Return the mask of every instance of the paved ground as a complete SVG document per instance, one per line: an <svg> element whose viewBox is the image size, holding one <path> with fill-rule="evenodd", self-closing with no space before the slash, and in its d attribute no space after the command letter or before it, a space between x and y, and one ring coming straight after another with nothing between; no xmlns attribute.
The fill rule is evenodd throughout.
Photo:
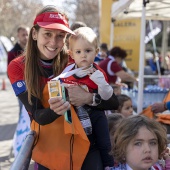
<svg viewBox="0 0 170 170"><path fill-rule="evenodd" d="M13 91L9 81L6 75L7 74L4 74L0 73L0 170L9 170L12 162L14 161L14 159L10 153L11 153L12 141L15 130L17 123L18 119L19 111L18 101ZM33 170L33 166L31 163L29 170ZM5 90L2 90L2 88L5 88ZM3 83L3 79L4 81L6 83ZM4 84L5 86L2 85Z"/></svg>

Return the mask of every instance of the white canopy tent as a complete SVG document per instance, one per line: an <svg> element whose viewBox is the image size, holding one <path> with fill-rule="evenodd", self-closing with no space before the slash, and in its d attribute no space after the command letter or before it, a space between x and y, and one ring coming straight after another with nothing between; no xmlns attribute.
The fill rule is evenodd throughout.
<svg viewBox="0 0 170 170"><path fill-rule="evenodd" d="M111 18L112 18L111 28L111 32L110 45L113 45L113 35L114 21L118 19L132 18L136 17L141 18L141 33L140 46L139 73L138 95L137 113L141 112L143 108L143 90L144 70L144 61L145 45L144 41L145 35L145 31L146 19L159 20L170 20L170 11L169 13L170 5L170 0L118 0L115 4L115 1L112 6Z"/></svg>

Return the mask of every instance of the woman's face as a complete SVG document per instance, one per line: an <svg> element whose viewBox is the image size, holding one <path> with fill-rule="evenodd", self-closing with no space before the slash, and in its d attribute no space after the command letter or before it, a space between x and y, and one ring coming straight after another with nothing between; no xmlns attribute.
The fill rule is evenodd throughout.
<svg viewBox="0 0 170 170"><path fill-rule="evenodd" d="M40 28L39 31L33 30L32 36L34 40L37 40L37 46L40 52L40 58L44 60L50 60L56 57L58 54L62 49L64 45L66 36L66 32L65 32L61 30L55 30L43 28Z"/></svg>
<svg viewBox="0 0 170 170"><path fill-rule="evenodd" d="M121 65L121 64L123 60L121 57L117 57L116 55L115 59L118 64Z"/></svg>

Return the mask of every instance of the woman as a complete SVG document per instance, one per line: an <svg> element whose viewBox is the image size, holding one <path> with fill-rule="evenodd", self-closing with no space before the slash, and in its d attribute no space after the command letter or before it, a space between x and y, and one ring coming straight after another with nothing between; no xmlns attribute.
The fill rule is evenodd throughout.
<svg viewBox="0 0 170 170"><path fill-rule="evenodd" d="M25 53L23 56L16 59L11 62L8 68L8 75L14 90L16 94L25 106L32 121L31 125L31 129L37 131L37 136L33 150L32 159L38 162L38 170L58 169L62 170L71 169L77 170L81 169L84 170L89 169L98 170L96 168L103 169L99 152L95 145L95 136L92 135L93 142L90 143L75 113L70 104L77 106L93 103L93 94L85 91L78 86L71 86L68 88L68 92L70 103L64 100L60 97L49 98L47 84L47 82L61 73L67 64L68 60L68 56L66 52L65 41L67 32L68 33L74 34L69 28L67 16L54 7L47 6L38 13L34 21L34 24L30 31L29 38ZM72 123L70 124L66 122L63 115L71 107L72 111ZM102 101L96 108L106 110L112 101L114 100L110 99L106 101Z"/></svg>
<svg viewBox="0 0 170 170"><path fill-rule="evenodd" d="M136 78L129 74L127 68L122 65L122 64L127 56L127 54L125 50L119 47L113 47L109 52L109 56L104 60L100 62L99 66L106 72L108 79L108 80L110 84L114 84L120 81L119 79L123 80L121 81L124 82L132 82L137 83L137 82Z"/></svg>

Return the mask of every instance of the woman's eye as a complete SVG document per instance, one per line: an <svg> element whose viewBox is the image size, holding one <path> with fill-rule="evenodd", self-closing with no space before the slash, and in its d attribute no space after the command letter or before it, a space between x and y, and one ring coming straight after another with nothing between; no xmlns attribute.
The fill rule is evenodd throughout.
<svg viewBox="0 0 170 170"><path fill-rule="evenodd" d="M58 35L58 37L62 39L65 38L65 35Z"/></svg>
<svg viewBox="0 0 170 170"><path fill-rule="evenodd" d="M51 33L45 33L46 36L50 37L51 35Z"/></svg>

